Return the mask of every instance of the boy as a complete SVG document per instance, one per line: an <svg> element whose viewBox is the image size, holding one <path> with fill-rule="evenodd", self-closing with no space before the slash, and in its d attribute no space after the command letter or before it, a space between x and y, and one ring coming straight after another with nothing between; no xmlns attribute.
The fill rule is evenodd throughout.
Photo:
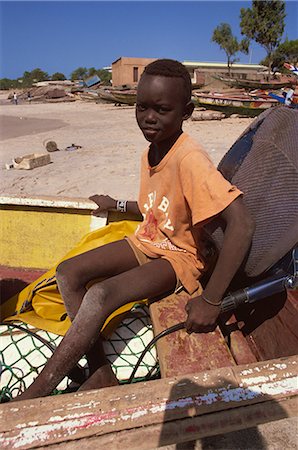
<svg viewBox="0 0 298 450"><path fill-rule="evenodd" d="M111 209L134 212L144 217L134 236L103 246L62 262L57 268L57 283L72 324L63 340L36 380L18 399L48 395L59 382L74 366L84 353L87 357L91 376L79 389L89 389L118 384L116 379L105 357L99 331L109 315L123 304L145 298L152 298L174 291L179 283L192 295L200 285L198 279L204 267L202 255L204 250L199 242L203 224L219 215L226 224L224 242L212 275L203 293L188 302L186 327L188 332L206 332L215 328L220 309L220 302L228 286L249 248L254 228L253 223L242 201L241 192L222 177L199 146L182 131L182 123L191 116L194 107L191 101L191 81L188 73L182 64L172 60L157 60L146 67L138 86L136 113L137 122L145 138L151 144L142 159L139 202L117 201L108 196L91 196L98 206L94 214ZM94 283L87 290L88 282L103 279Z"/></svg>

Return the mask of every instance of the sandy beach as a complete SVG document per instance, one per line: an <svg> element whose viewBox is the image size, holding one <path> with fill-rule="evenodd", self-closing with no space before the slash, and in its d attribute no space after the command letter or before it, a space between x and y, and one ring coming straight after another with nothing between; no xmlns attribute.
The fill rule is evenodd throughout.
<svg viewBox="0 0 298 450"><path fill-rule="evenodd" d="M140 157L147 144L135 121L134 108L127 106L116 107L111 104L99 104L79 101L70 103L26 104L15 105L10 103L0 105L1 122L0 133L0 188L2 193L15 196L46 195L69 197L87 197L95 193L110 194L111 196L132 199L137 199L139 180L139 167ZM210 155L216 165L236 139L251 122L250 118L230 118L221 120L196 121L188 120L184 126L184 130L201 143ZM55 141L60 151L50 153L51 164L31 170L6 169L5 164L11 163L13 158L27 154L47 152L44 143L50 140ZM73 143L83 147L74 151L64 150Z"/></svg>

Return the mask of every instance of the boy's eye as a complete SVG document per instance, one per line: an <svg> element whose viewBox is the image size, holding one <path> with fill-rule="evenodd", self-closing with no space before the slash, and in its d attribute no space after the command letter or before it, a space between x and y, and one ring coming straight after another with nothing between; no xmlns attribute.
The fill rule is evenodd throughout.
<svg viewBox="0 0 298 450"><path fill-rule="evenodd" d="M165 113L171 110L167 107L165 106L159 106L157 109L158 112L162 114L163 113Z"/></svg>
<svg viewBox="0 0 298 450"><path fill-rule="evenodd" d="M141 104L138 104L136 105L137 111L142 112L146 110L146 109L145 105Z"/></svg>

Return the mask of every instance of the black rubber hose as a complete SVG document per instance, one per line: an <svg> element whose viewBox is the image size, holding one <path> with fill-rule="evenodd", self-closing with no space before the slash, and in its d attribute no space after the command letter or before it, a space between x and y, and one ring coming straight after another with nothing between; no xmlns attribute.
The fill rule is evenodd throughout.
<svg viewBox="0 0 298 450"><path fill-rule="evenodd" d="M130 384L134 378L135 375L145 355L156 342L161 338L176 331L180 330L185 328L185 322L181 322L166 329L161 332L153 338L145 348L139 358L128 380L129 385Z"/></svg>

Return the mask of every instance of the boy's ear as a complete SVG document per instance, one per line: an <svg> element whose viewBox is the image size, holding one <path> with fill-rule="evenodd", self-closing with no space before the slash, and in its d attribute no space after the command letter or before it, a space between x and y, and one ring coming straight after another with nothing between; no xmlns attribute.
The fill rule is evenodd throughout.
<svg viewBox="0 0 298 450"><path fill-rule="evenodd" d="M189 101L185 106L184 110L183 119L184 120L186 120L191 117L192 114L194 109L194 103L191 101Z"/></svg>

